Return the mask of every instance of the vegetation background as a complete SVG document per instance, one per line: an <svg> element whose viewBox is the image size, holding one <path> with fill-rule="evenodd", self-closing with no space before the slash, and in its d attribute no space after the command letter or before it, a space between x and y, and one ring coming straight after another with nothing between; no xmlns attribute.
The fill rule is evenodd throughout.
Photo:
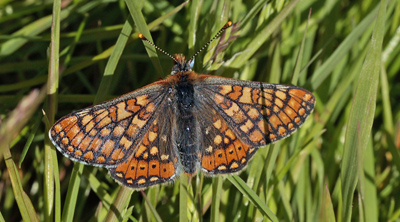
<svg viewBox="0 0 400 222"><path fill-rule="evenodd" d="M189 221L400 221L400 121L400 45L400 0L365 0L361 1L341 0L272 0L268 1L242 0L209 1L201 0L181 1L61 0L2 0L0 7L0 221ZM248 80L299 85L313 92L318 100L314 112L301 129L291 137L259 150L247 168L239 174L208 178L199 174L189 182L184 175L173 184L153 187L144 191L134 191L121 187L111 179L106 170L74 163L56 151L47 137L47 133L54 120L71 112L134 90L168 75L172 64L171 60L137 38L139 31L167 52L191 55L200 48L230 19L236 24L197 56L194 71Z"/></svg>

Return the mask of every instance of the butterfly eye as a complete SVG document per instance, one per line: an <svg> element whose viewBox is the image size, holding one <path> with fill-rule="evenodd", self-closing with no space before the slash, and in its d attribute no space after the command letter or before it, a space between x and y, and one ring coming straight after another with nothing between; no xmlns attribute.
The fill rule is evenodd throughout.
<svg viewBox="0 0 400 222"><path fill-rule="evenodd" d="M195 59L194 58L188 62L190 69L193 69Z"/></svg>

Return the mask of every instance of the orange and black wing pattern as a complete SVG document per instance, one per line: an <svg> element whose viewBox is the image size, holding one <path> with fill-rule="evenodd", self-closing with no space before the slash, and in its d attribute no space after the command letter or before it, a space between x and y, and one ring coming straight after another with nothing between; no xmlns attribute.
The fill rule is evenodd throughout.
<svg viewBox="0 0 400 222"><path fill-rule="evenodd" d="M161 84L156 83L138 90L131 92L113 100L72 113L62 118L56 122L49 132L49 136L51 140L56 147L62 154L71 159L85 164L106 167L114 167L122 162L135 151L136 148L153 123L155 114L160 105L165 99L166 93L162 93L166 88Z"/></svg>
<svg viewBox="0 0 400 222"><path fill-rule="evenodd" d="M206 112L202 112L198 118L200 125L205 126L201 129L200 144L201 142L200 148L201 163L200 163L202 171L209 175L218 174L222 174L238 172L244 168L255 153L257 148L244 143L240 140L219 113L215 110L210 108Z"/></svg>
<svg viewBox="0 0 400 222"><path fill-rule="evenodd" d="M173 135L173 128L175 120L171 106L165 105L166 103L160 106L162 112L157 113L155 118L148 129L146 133L137 147L125 160L114 168L108 168L112 177L124 185L136 189L143 189L150 186L162 183L172 182L181 171L181 167L179 159L179 155L177 152L176 143L172 141Z"/></svg>
<svg viewBox="0 0 400 222"><path fill-rule="evenodd" d="M204 106L212 107L215 112L212 117L205 118L211 120L213 127L207 132L201 132L204 139L202 158L202 166L203 170L209 173L227 173L236 172L243 168L255 152L257 148L277 141L290 135L303 124L305 120L313 110L315 102L314 96L309 92L299 87L248 81L244 81L227 78L200 75L200 80L196 86L196 91L205 98Z"/></svg>

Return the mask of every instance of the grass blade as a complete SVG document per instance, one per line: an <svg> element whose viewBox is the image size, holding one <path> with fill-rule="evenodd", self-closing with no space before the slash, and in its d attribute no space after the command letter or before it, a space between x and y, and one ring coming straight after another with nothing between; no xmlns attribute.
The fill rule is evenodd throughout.
<svg viewBox="0 0 400 222"><path fill-rule="evenodd" d="M368 144L375 113L377 89L379 80L379 74L380 70L382 45L384 33L386 10L386 0L382 0L380 5L379 12L372 37L369 46L369 50L364 63L357 82L355 94L351 108L349 119L347 124L346 137L344 147L344 154L342 166L342 173L341 177L342 181L343 197L343 212L342 217L343 221L351 221L353 194L357 184L358 175L363 174L364 156L364 151ZM364 193L359 194L364 196Z"/></svg>
<svg viewBox="0 0 400 222"><path fill-rule="evenodd" d="M179 195L179 221L182 222L187 222L188 220L188 197L189 194L188 189L188 176L184 174L180 177L180 181L179 190L180 190Z"/></svg>
<svg viewBox="0 0 400 222"><path fill-rule="evenodd" d="M244 65L244 63L248 61L250 57L254 55L254 54L260 47L270 36L279 26L291 12L292 12L299 1L300 0L294 0L290 2L286 6L267 26L257 33L257 34L248 45L251 46L246 49L246 52L244 52L226 62L224 66L232 68L238 68Z"/></svg>
<svg viewBox="0 0 400 222"><path fill-rule="evenodd" d="M311 86L313 90L317 89L322 83L331 73L343 57L347 54L354 44L367 29L372 23L375 19L378 12L379 6L377 6L374 10L370 12L368 16L364 18L362 22L355 28L352 31L340 45L336 49L328 59L316 70L311 79Z"/></svg>
<svg viewBox="0 0 400 222"><path fill-rule="evenodd" d="M223 178L221 177L215 177L214 179L213 177L212 188L212 195L211 212L211 216L210 221L213 222L217 222L219 221L220 203L222 191L222 186Z"/></svg>
<svg viewBox="0 0 400 222"><path fill-rule="evenodd" d="M125 1L136 26L140 33L142 33L149 41L154 42L151 36L148 25L147 24L141 11L143 2L139 1L129 1L127 0ZM145 42L144 44L146 45L146 50L153 64L157 71L157 73L161 74L163 77L163 70L159 61L157 51L154 47Z"/></svg>
<svg viewBox="0 0 400 222"><path fill-rule="evenodd" d="M59 66L60 34L61 8L61 0L54 1L51 28L51 32L50 55L48 77L47 92L46 117L50 124L46 126L46 132L54 122L57 104L57 94L59 82ZM58 170L58 163L55 149L46 133L45 142L45 148L44 161L45 165L44 172L44 190L45 199L44 197L45 219L47 221L53 221L53 216L56 221L61 221L61 201L60 186Z"/></svg>
<svg viewBox="0 0 400 222"><path fill-rule="evenodd" d="M24 221L39 221L32 203L27 194L23 190L21 181L19 177L18 170L13 160L11 155L10 150L6 149L5 153L4 151L4 156L6 164L10 177L12 184L15 197L16 200L22 217Z"/></svg>
<svg viewBox="0 0 400 222"><path fill-rule="evenodd" d="M259 210L272 221L278 221L278 219L273 213L260 198L256 195L252 189L248 187L246 183L238 176L231 176L227 178L234 186L254 204L257 208Z"/></svg>

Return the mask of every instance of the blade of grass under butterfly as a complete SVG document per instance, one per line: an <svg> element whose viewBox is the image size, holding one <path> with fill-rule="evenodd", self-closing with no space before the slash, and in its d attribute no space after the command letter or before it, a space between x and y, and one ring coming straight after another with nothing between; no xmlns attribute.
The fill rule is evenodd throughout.
<svg viewBox="0 0 400 222"><path fill-rule="evenodd" d="M382 45L384 33L386 9L386 0L380 2L379 11L375 26L369 46L369 51L367 54L357 82L356 89L351 108L350 115L348 120L344 146L344 153L342 165L342 172L341 176L343 193L343 212L341 216L344 221L351 221L353 194L357 184L358 175L364 173L364 164L363 160L365 148L368 144L375 113L377 89L378 87L381 58ZM363 192L361 196L365 196Z"/></svg>
<svg viewBox="0 0 400 222"><path fill-rule="evenodd" d="M188 221L187 211L188 211L187 205L188 199L187 201L188 189L188 178L186 174L184 174L180 176L180 185L179 191L180 189L179 196L179 220L180 222L184 222Z"/></svg>
<svg viewBox="0 0 400 222"><path fill-rule="evenodd" d="M210 221L213 222L218 222L219 220L220 208L221 194L223 193L222 190L222 184L223 178L219 176L212 178L212 193L211 212L211 216Z"/></svg>
<svg viewBox="0 0 400 222"><path fill-rule="evenodd" d="M65 201L64 202L64 206L62 216L62 221L73 221L77 199L80 184L81 180L81 176L84 168L84 164L74 163L73 169L71 175L71 179L70 177L68 189Z"/></svg>
<svg viewBox="0 0 400 222"><path fill-rule="evenodd" d="M278 219L268 207L257 195L251 188L247 186L247 185L239 176L236 175L227 177L230 182L245 196L256 206L258 210L259 210L272 221L278 221Z"/></svg>
<svg viewBox="0 0 400 222"><path fill-rule="evenodd" d="M154 206L151 202L150 200L145 193L146 192L141 191L142 195L145 200L146 203L153 215L155 220L159 222L163 220L161 218Z"/></svg>
<svg viewBox="0 0 400 222"><path fill-rule="evenodd" d="M261 179L264 175L264 169L266 154L267 153L264 153L269 151L269 148L265 147L263 151L265 152L260 153L262 155L256 155L253 160L254 163L260 163L258 164L252 164L249 169L248 172L248 176L246 180L246 184L255 192L256 192L260 199L264 200L266 198L264 197L265 193L261 187L263 186ZM262 220L260 219L264 217L257 209L257 207L251 204L248 204L249 200L247 198L243 198L243 204L249 206L246 213L246 218L255 218L255 220Z"/></svg>
<svg viewBox="0 0 400 222"><path fill-rule="evenodd" d="M125 218L125 215L121 214L122 211L118 209L126 209L130 199L133 192L133 190L128 188L129 187L122 186L121 187L117 194L113 203L110 208L109 212L106 217L105 221L109 222L118 221L123 221L123 218ZM127 197L129 199L126 201Z"/></svg>
<svg viewBox="0 0 400 222"><path fill-rule="evenodd" d="M105 189L105 186L102 186L102 181L99 180L91 170L88 170L88 168L85 168L83 172L83 174L87 177L91 188L93 192L95 192L100 200L102 201L102 203L108 212L110 208L110 206L113 201L113 196L107 193L107 189ZM103 221L104 218L99 218L100 221Z"/></svg>

